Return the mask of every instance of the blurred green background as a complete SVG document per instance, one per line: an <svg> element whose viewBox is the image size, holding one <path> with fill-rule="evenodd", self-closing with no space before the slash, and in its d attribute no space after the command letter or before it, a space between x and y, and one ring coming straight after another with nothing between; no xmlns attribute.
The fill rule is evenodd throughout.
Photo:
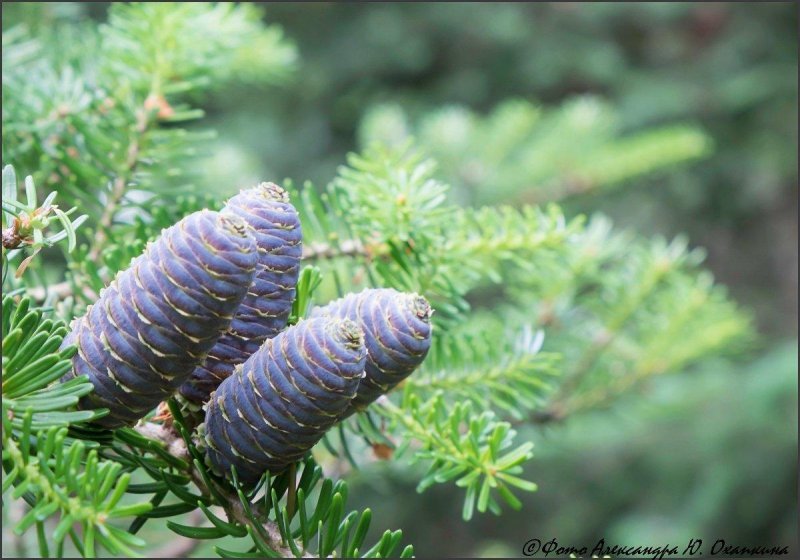
<svg viewBox="0 0 800 560"><path fill-rule="evenodd" d="M242 183L243 177L286 177L323 184L330 180L347 152L358 148L359 124L371 108L382 103L397 103L413 116L455 103L485 114L507 99L527 99L555 107L577 95L597 94L616 109L622 133L673 122L697 124L712 138L714 154L693 165L639 179L629 187L603 196L586 196L571 202L575 212L600 210L612 216L618 225L633 225L640 233L689 234L692 244L709 248L708 264L741 300L757 310L764 331L779 335L797 328L796 204L797 200L797 6L791 3L664 3L410 4L353 5L276 3L266 6L267 21L280 24L299 49L299 66L293 81L283 87L259 91L248 87L224 90L205 106L210 116L203 124L219 130L219 143L211 165L222 184Z"/></svg>
<svg viewBox="0 0 800 560"><path fill-rule="evenodd" d="M621 135L668 123L688 123L705 131L713 145L707 155L695 161L626 182L621 188L590 190L562 201L569 214L600 211L643 235L688 233L692 245L708 249L707 265L738 301L755 311L761 335L757 349L734 367L713 361L684 374L656 380L644 392L617 403L612 410L571 418L568 422L523 434L538 444L527 474L540 485L519 513L461 521L458 489L442 485L417 496L414 477L385 462L353 473L350 497L375 510L376 524L402 528L420 556L518 555L528 538L557 539L564 545L591 546L601 537L612 543L684 545L691 538L702 538L708 548L718 537L739 545L797 545L797 74L798 70L797 5L793 3L459 3L369 4L276 3L265 6L266 21L281 25L300 53L294 77L282 86L261 88L243 83L217 92L202 104L208 115L200 125L219 131L204 170L215 193L228 193L257 179L310 180L321 186L331 179L347 152L359 149L366 136L364 119L379 105L392 104L415 123L434 110L456 105L482 116L511 98L553 107L589 95L613 108ZM105 3L48 7L52 17L105 17ZM484 201L497 202L492 183L477 186ZM457 185L459 179L443 164L440 178ZM4 17L25 19L24 10L5 12ZM511 200L525 200L525 191L502 195ZM209 554L206 544L192 554Z"/></svg>

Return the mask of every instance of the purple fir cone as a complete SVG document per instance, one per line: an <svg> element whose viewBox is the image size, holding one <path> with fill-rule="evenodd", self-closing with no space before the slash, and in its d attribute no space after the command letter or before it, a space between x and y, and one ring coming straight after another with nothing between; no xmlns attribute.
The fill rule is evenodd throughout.
<svg viewBox="0 0 800 560"><path fill-rule="evenodd" d="M366 355L362 331L354 321L326 317L301 321L267 342L218 387L206 406L205 424L202 428L209 463L218 473L225 474L235 465L240 480L247 485L254 485L266 470L277 474L304 456L337 421L352 399L363 376Z"/></svg>
<svg viewBox="0 0 800 560"><path fill-rule="evenodd" d="M73 358L73 370L61 379L65 381L85 373L94 385L94 391L81 399L79 406L85 409L108 408L111 413L95 422L103 427L116 428L133 424L176 390L205 358L222 333L226 331L253 278L257 259L256 243L242 219L207 210L191 214L168 229L123 271L102 291L98 300L87 309L87 313L73 322L72 329L61 345L77 344L79 350Z"/></svg>
<svg viewBox="0 0 800 560"><path fill-rule="evenodd" d="M221 382L232 374L235 366L243 362L260 348L264 341L275 336L285 328L293 304L302 250L302 234L297 210L290 204L287 192L275 183L263 183L255 187L241 192L229 200L222 212L235 214L247 222L257 243L259 256L255 277L226 334L221 337L203 364L196 368L189 380L180 387L180 394L189 402L204 403Z"/></svg>
<svg viewBox="0 0 800 560"><path fill-rule="evenodd" d="M364 409L381 395L387 393L413 372L423 361L430 347L431 339L431 326L430 319L432 311L426 299L418 294L399 292L393 289L366 289L359 293L349 295L312 310L311 317L330 316L350 319L357 322L364 332L367 357L365 369L367 374L360 384L356 395L342 417L348 416L356 411Z"/></svg>

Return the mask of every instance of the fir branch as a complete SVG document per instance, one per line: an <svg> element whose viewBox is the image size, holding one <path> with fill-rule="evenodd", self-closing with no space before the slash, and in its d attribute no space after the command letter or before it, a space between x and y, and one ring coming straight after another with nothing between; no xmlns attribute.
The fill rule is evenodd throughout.
<svg viewBox="0 0 800 560"><path fill-rule="evenodd" d="M666 305L679 306L673 315L664 314L666 320L643 339L637 356L628 362L624 374L616 374L606 383L595 386L585 393L573 395L571 399L564 399L561 406L564 415L607 404L611 399L624 393L650 377L677 370L710 353L715 352L736 340L746 346L752 341L748 331L748 318L732 307L719 290L712 290L713 282L707 274L683 285L675 294L675 300Z"/></svg>
<svg viewBox="0 0 800 560"><path fill-rule="evenodd" d="M441 395L449 402L469 401L479 409L500 411L513 418L521 418L541 405L544 397L552 391L559 369L560 355L540 352L544 341L544 331L533 332L529 324L515 329L499 324L483 314L478 314L470 320L441 335L431 354L418 372L404 382L404 390L425 399L430 395Z"/></svg>
<svg viewBox="0 0 800 560"><path fill-rule="evenodd" d="M21 261L16 270L15 277L20 277L33 259L43 248L52 246L64 239L68 239L67 252L71 252L75 248L76 240L75 230L88 218L84 215L74 219L69 216L75 212L75 206L65 212L53 203L56 197L56 192L49 193L42 203L39 203L37 190L32 176L25 177L25 204L18 199L17 194L18 188L15 170L12 165L6 165L2 172L3 207L2 216L3 276L5 281L7 262L20 252L16 250L26 247L32 250L30 255ZM50 232L55 222L63 229L55 233Z"/></svg>
<svg viewBox="0 0 800 560"><path fill-rule="evenodd" d="M4 64L4 86L3 139L3 158L34 163L41 180L54 185L85 202L84 206L96 220L96 230L87 257L94 262L104 253L111 228L123 208L141 215L150 215L154 196L171 198L188 187L184 173L177 173L198 150L190 144L200 141L206 135L160 124L182 122L200 117L203 113L180 103L191 91L214 88L237 78L272 83L284 79L295 61L295 48L283 38L279 28L263 26L259 9L248 5L185 3L112 5L108 24L101 27L101 33L66 34L72 39L86 42L85 48L66 57L59 56L61 46L42 39L42 56L35 60L10 52L8 73ZM105 183L109 186L105 201L87 191ZM21 39L4 35L4 40L14 46Z"/></svg>
<svg viewBox="0 0 800 560"><path fill-rule="evenodd" d="M161 442L172 456L192 465L192 459L186 442L176 430L167 426L150 422L141 422L134 427L136 431L147 438ZM282 544L282 538L280 529L277 523L269 520L268 515L263 509L260 503L251 503L250 506L254 516L262 523L262 527L269 540L270 547L282 557L295 557L289 546ZM245 527L250 526L252 523L238 494L224 488L216 488L215 492L220 493L225 500L219 504L224 509L229 520ZM214 496L206 483L206 479L196 466L192 466L189 472L192 480L205 496L213 498Z"/></svg>
<svg viewBox="0 0 800 560"><path fill-rule="evenodd" d="M248 496L242 492L235 477L229 482L219 480L207 471L198 451L185 428L184 420L178 408L170 405L174 422L170 425L141 422L134 428L136 432L186 466L185 471L204 498L222 507L229 521L225 522L211 515L212 524L222 533L240 537L249 535L262 555L309 558L333 556L335 546L342 545L340 556L345 557L382 555L390 556L398 543L402 533L387 531L375 546L366 551L358 549L363 541L369 521L369 509L362 512L359 525L365 522L364 531L356 534L347 546L348 538L355 525L356 511L344 516L342 510L347 491L343 482L332 484L329 478L321 481L318 501L313 510L308 510L307 497L321 479L321 469L310 460L305 463L299 483L294 487L294 476L282 476L282 483L276 479L264 483L264 499L254 499L252 494ZM318 532L319 546L318 557L308 552L312 537ZM293 517L300 517L299 527L293 531L290 526ZM279 506L278 499L288 490L286 506ZM180 532L202 534L182 525ZM413 550L409 545L400 556L407 557ZM190 505L204 507L201 501ZM220 554L227 555L227 551L220 550ZM290 506L293 500L297 508Z"/></svg>
<svg viewBox="0 0 800 560"><path fill-rule="evenodd" d="M652 294L669 270L670 263L663 263L648 270L641 281L634 289L630 290L624 300L616 304L613 315L604 326L598 329L597 333L583 353L570 374L565 378L558 390L554 400L558 401L567 398L573 394L584 378L591 372L602 352L612 344L622 328L631 318L647 298Z"/></svg>
<svg viewBox="0 0 800 560"><path fill-rule="evenodd" d="M516 200L530 204L542 204L593 191L613 188L628 180L705 157L711 151L711 139L697 127L684 124L673 124L621 135L621 119L609 105L595 96L577 96L556 107L546 107L521 99L505 100L485 116L460 106L447 106L434 109L412 122L401 107L395 104L374 106L366 115L358 128L362 147L377 142L398 147L413 136L421 146L441 163L441 172L453 185L459 194L477 204L507 200Z"/></svg>
<svg viewBox="0 0 800 560"><path fill-rule="evenodd" d="M75 500L71 500L61 491L52 484L51 480L32 464L28 463L20 446L13 439L9 438L3 441L3 458L9 460L12 468L18 472L23 472L28 485L38 489L43 499L49 502L57 504L62 511L64 516L68 516L77 522L97 526L105 522L107 517L105 513L90 508Z"/></svg>
<svg viewBox="0 0 800 560"><path fill-rule="evenodd" d="M20 534L37 519L42 521L60 511L60 520L52 539L60 545L67 533L76 523L82 528L85 537L84 556L91 557L95 555L95 540L113 554L135 555L131 546L144 547L144 541L131 535L121 535L121 531L111 525L110 520L118 517L143 514L152 508L149 502L119 505L119 501L128 486L130 473L120 475L120 465L112 461L100 461L96 450L87 451L84 442L74 441L67 446L65 428L54 427L46 432L31 433L29 419L18 438L11 437L12 431L6 415L7 409L3 406L3 466L7 470L4 486L13 484L17 487L12 495L16 500L27 491L32 508L15 528ZM36 449L31 448L31 438L35 441Z"/></svg>
<svg viewBox="0 0 800 560"><path fill-rule="evenodd" d="M111 226L118 210L118 206L125 195L128 185L132 182L140 161L139 157L140 147L153 121L151 117L153 111L148 111L144 105L137 113L136 120L129 142L126 159L123 167L114 179L110 193L98 222L98 226L87 258L96 261L107 240L107 231Z"/></svg>
<svg viewBox="0 0 800 560"><path fill-rule="evenodd" d="M350 155L350 166L341 168L338 176L319 197L308 185L294 197L304 224L304 236L310 238L309 246L320 248L320 255L354 257L356 262L341 268L335 263L325 266L340 289L349 281L340 277L340 270L351 271L352 281L365 275L371 285L421 293L427 297L437 311L441 325L465 312L469 307L464 295L479 286L501 281L503 268L527 268L531 255L558 249L580 225L580 220L567 221L556 206L541 210L530 206L517 209L509 207L466 209L446 203L448 186L434 179L435 164L409 145L396 149L374 146L361 155ZM353 246L330 247L332 239L352 240ZM339 216L342 220L332 220L330 216ZM314 259L316 250L308 254ZM363 247L363 254L355 250Z"/></svg>
<svg viewBox="0 0 800 560"><path fill-rule="evenodd" d="M522 472L521 463L531 458L533 443L527 442L512 448L515 433L508 422L496 421L493 412L485 411L479 415L472 414L471 402L460 402L451 407L446 405L440 393L423 402L414 393L407 393L401 408L384 396L376 401L376 411L404 429L405 444L396 452L400 456L412 440L420 443L421 449L415 451L414 459L428 461L430 467L416 488L420 493L433 484L456 479L456 485L466 489L462 518L470 520L476 508L479 512L491 511L499 515L500 505L492 492L497 493L511 508L520 509L521 503L510 489L515 488L525 491L536 491L537 485L516 476Z"/></svg>
<svg viewBox="0 0 800 560"><path fill-rule="evenodd" d="M684 240L679 238L669 243L659 239L647 243L611 232L605 220L593 220L585 232L573 239L573 255L565 260L564 270L550 269L546 272L553 280L544 292L548 297L540 303L542 324L547 323L549 350L561 352L573 368L543 410L535 411L530 417L533 423L554 422L585 409L608 404L616 397L652 376L682 370L704 356L747 347L752 334L750 317L729 300L721 286L715 286L709 274L697 270L703 256L697 251L689 251ZM533 289L518 304L526 307L541 288L532 285L526 290L521 286L521 294ZM555 282L562 276L571 278L570 282ZM514 317L516 312L509 307L507 317Z"/></svg>

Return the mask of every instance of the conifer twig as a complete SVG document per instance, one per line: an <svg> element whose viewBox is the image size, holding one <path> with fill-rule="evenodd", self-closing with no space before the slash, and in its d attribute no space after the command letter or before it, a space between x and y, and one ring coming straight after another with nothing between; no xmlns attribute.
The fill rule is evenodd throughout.
<svg viewBox="0 0 800 560"><path fill-rule="evenodd" d="M602 354L616 339L622 329L640 306L652 293L665 276L668 270L667 266L659 264L648 271L640 285L628 295L615 311L614 315L602 329L597 333L589 346L585 350L570 375L568 375L560 386L554 401L559 409L564 408L566 401L571 397L594 367Z"/></svg>
<svg viewBox="0 0 800 560"><path fill-rule="evenodd" d="M125 193L126 188L134 173L139 162L140 145L151 123L148 110L143 106L137 113L136 127L128 149L126 162L124 167L114 180L112 190L99 221L94 241L87 256L88 260L95 261L99 256L107 237L106 231L112 224L117 208Z"/></svg>
<svg viewBox="0 0 800 560"><path fill-rule="evenodd" d="M192 465L192 459L185 442L174 428L150 422L141 422L134 427L142 436L162 442L171 455ZM264 529L269 538L269 543L273 550L282 557L295 557L291 549L282 543L282 537L277 523L269 521L260 503L250 503L250 509L255 518L261 520ZM224 508L229 520L247 527L251 522L237 494L232 492L227 492L222 488L217 489L226 499L227 503L217 504ZM213 497L206 485L202 476L193 465L189 473L193 481L200 491L206 496ZM304 553L303 557L310 558L315 557Z"/></svg>
<svg viewBox="0 0 800 560"><path fill-rule="evenodd" d="M332 244L317 242L306 244L303 248L303 260L333 259L339 257L368 256L367 251L363 244L357 239L345 240L338 244Z"/></svg>

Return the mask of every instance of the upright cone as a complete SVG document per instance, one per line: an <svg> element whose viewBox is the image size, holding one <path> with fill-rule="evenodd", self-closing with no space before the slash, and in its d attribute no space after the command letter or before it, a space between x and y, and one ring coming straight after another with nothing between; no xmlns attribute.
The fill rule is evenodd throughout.
<svg viewBox="0 0 800 560"><path fill-rule="evenodd" d="M389 391L412 373L423 361L430 347L431 339L431 328L430 319L432 311L426 299L418 294L399 292L393 289L366 289L356 294L351 294L313 310L311 317L329 316L349 319L357 322L364 332L367 355L365 368L366 374L351 404L342 415L347 416L366 407L381 395Z"/></svg>
<svg viewBox="0 0 800 560"><path fill-rule="evenodd" d="M337 421L352 399L363 376L366 356L363 333L355 322L345 319L327 317L302 321L269 340L249 359L218 387L207 405L205 423L201 429L204 434L209 464L221 474L225 474L235 465L240 480L249 485L255 484L265 471L277 474L304 456Z"/></svg>
<svg viewBox="0 0 800 560"><path fill-rule="evenodd" d="M114 428L133 424L184 383L226 330L253 279L257 258L256 243L244 222L237 217L204 210L190 215L168 229L123 271L101 292L99 300L89 307L86 314L73 322L71 333L64 340L62 345L76 344L79 350L73 358L73 370L63 377L63 382L85 373L94 384L94 391L79 401L82 408L109 408L111 413L95 422L103 427Z"/></svg>
<svg viewBox="0 0 800 560"><path fill-rule="evenodd" d="M221 382L232 374L235 366L242 363L258 350L265 340L273 337L285 328L294 300L302 248L302 234L297 210L290 204L287 192L274 183L262 183L256 187L242 191L228 201L222 212L237 215L249 225L257 243L259 256L254 279L231 324L229 331L220 338L203 364L197 367L188 381L181 386L180 393L186 400L198 404L205 403Z"/></svg>

